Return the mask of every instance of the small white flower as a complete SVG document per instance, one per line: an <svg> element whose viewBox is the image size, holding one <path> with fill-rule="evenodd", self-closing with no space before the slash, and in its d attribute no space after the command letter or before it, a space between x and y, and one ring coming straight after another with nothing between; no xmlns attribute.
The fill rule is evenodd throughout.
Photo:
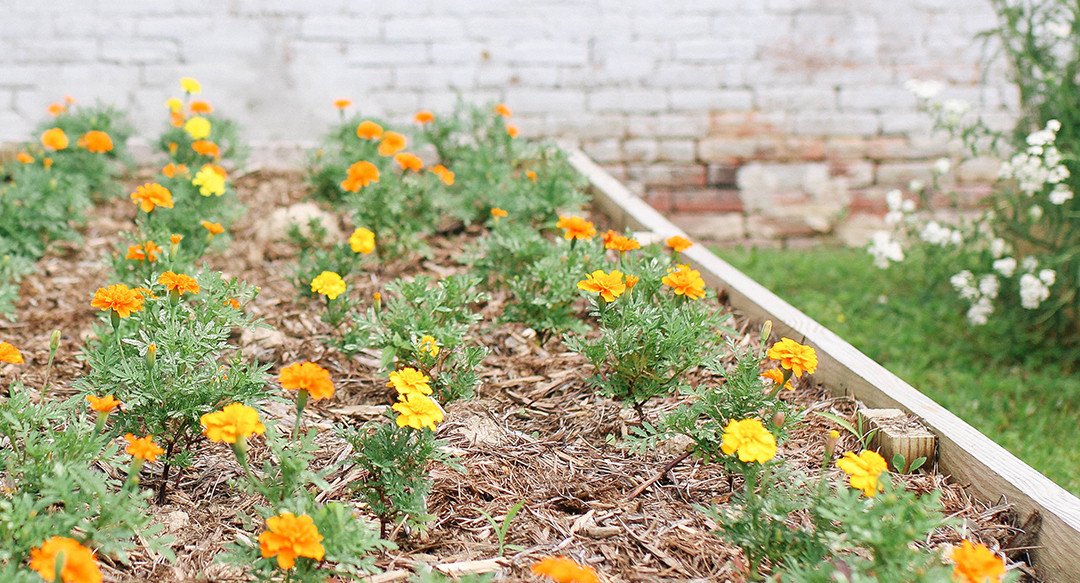
<svg viewBox="0 0 1080 583"><path fill-rule="evenodd" d="M1052 120L1048 120L1045 127L1052 132L1057 133L1061 128L1061 124L1059 120L1055 119L1050 119Z"/></svg>
<svg viewBox="0 0 1080 583"><path fill-rule="evenodd" d="M947 158L940 158L935 161L933 166L933 170L936 174L941 175L947 174L951 169L952 165L950 160Z"/></svg>
<svg viewBox="0 0 1080 583"><path fill-rule="evenodd" d="M894 189L886 193L886 202L890 210L895 211L900 209L903 201L903 196L900 190Z"/></svg>
<svg viewBox="0 0 1080 583"><path fill-rule="evenodd" d="M1048 269L1044 269L1038 272L1039 279L1047 286L1053 286L1056 281L1056 271Z"/></svg>
<svg viewBox="0 0 1080 583"><path fill-rule="evenodd" d="M909 184L909 190L915 193L919 193L924 190L926 186L924 182L920 180L914 179Z"/></svg>
<svg viewBox="0 0 1080 583"><path fill-rule="evenodd" d="M1016 259L1012 257L1008 257L996 260L992 264L993 269L1006 278L1012 277L1015 272L1017 265Z"/></svg>
<svg viewBox="0 0 1080 583"><path fill-rule="evenodd" d="M1033 220L1038 220L1042 218L1043 214L1043 210L1041 206L1037 205L1033 205L1029 210L1029 214Z"/></svg>
<svg viewBox="0 0 1080 583"><path fill-rule="evenodd" d="M991 241L990 245L990 249L991 253L994 258L1000 258L1006 252L1008 245L1004 239L996 238Z"/></svg>
<svg viewBox="0 0 1080 583"><path fill-rule="evenodd" d="M873 234L868 251L874 258L874 265L882 269L887 268L891 262L900 262L904 260L903 248L899 242L892 239L891 235L887 232L883 231L878 231Z"/></svg>
<svg viewBox="0 0 1080 583"><path fill-rule="evenodd" d="M1050 202L1055 205L1061 205L1073 198L1074 194L1068 186L1064 184L1057 184L1050 194L1049 197Z"/></svg>
<svg viewBox="0 0 1080 583"><path fill-rule="evenodd" d="M1020 265L1023 271L1030 273L1034 271L1038 266L1038 260L1033 256L1027 256L1021 261Z"/></svg>
<svg viewBox="0 0 1080 583"><path fill-rule="evenodd" d="M985 298L981 298L970 307L967 313L967 317L970 323L977 326L984 325L988 322L988 317L993 311L993 307L989 299Z"/></svg>
<svg viewBox="0 0 1080 583"><path fill-rule="evenodd" d="M1000 283L997 277L992 274L983 275L979 280L978 289L983 297L993 299L997 297L1000 289Z"/></svg>
<svg viewBox="0 0 1080 583"><path fill-rule="evenodd" d="M915 211L915 202L912 200L903 200L901 207L901 211L905 213L911 213Z"/></svg>
<svg viewBox="0 0 1080 583"><path fill-rule="evenodd" d="M926 100L931 99L939 94L944 86L938 81L925 81L917 79L911 79L905 83L905 88L910 92L920 99Z"/></svg>
<svg viewBox="0 0 1080 583"><path fill-rule="evenodd" d="M902 222L904 215L902 212L896 211L890 211L885 215L884 220L885 224L890 226L894 226Z"/></svg>
<svg viewBox="0 0 1080 583"><path fill-rule="evenodd" d="M953 275L950 279L950 283L963 299L972 300L978 297L979 292L974 285L975 281L974 275L969 270L965 270Z"/></svg>
<svg viewBox="0 0 1080 583"><path fill-rule="evenodd" d="M1038 308L1041 303L1049 298L1050 293L1048 288L1040 279L1029 273L1023 275L1020 280L1020 294L1022 307L1030 310Z"/></svg>

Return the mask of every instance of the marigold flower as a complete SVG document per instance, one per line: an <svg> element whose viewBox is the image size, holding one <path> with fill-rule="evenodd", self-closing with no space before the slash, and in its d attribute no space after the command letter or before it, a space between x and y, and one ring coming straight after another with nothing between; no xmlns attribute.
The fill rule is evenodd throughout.
<svg viewBox="0 0 1080 583"><path fill-rule="evenodd" d="M130 433L126 433L125 438L129 445L124 450L135 458L146 461L153 462L161 455L165 453L164 450L155 443L152 435L139 438Z"/></svg>
<svg viewBox="0 0 1080 583"><path fill-rule="evenodd" d="M399 133L391 131L386 131L382 135L378 150L378 154L385 157L391 156L405 149L407 145L407 138L403 135Z"/></svg>
<svg viewBox="0 0 1080 583"><path fill-rule="evenodd" d="M29 567L49 583L57 583L57 569L59 568L59 583L101 583L103 578L94 552L74 539L66 537L52 536L38 547L31 549L30 554Z"/></svg>
<svg viewBox="0 0 1080 583"><path fill-rule="evenodd" d="M180 295L187 293L198 294L200 291L200 287L196 280L190 276L183 274L179 274L171 271L167 271L159 276L158 283L164 285L168 291Z"/></svg>
<svg viewBox="0 0 1080 583"><path fill-rule="evenodd" d="M202 415L199 420L204 429L204 433L209 440L216 442L232 444L257 434L262 435L266 429L259 419L258 413L255 409L240 403L231 403L219 411Z"/></svg>
<svg viewBox="0 0 1080 583"><path fill-rule="evenodd" d="M50 169L53 165L53 159L49 157L47 157L43 159L43 167L46 169Z"/></svg>
<svg viewBox="0 0 1080 583"><path fill-rule="evenodd" d="M183 235L174 233L170 237L170 242L173 247L178 246L183 239Z"/></svg>
<svg viewBox="0 0 1080 583"><path fill-rule="evenodd" d="M507 124L506 131L507 135L511 138L516 138L519 134L519 129L516 125L512 124Z"/></svg>
<svg viewBox="0 0 1080 583"><path fill-rule="evenodd" d="M549 556L543 558L531 567L531 571L534 575L546 577L558 583L599 583L599 579L595 570L590 566L581 565L573 560L564 556Z"/></svg>
<svg viewBox="0 0 1080 583"><path fill-rule="evenodd" d="M564 238L568 240L576 239L591 240L596 234L596 230L593 223L578 216L561 216L556 225L559 228L564 230Z"/></svg>
<svg viewBox="0 0 1080 583"><path fill-rule="evenodd" d="M186 133L194 140L202 140L206 138L211 134L212 124L206 117L196 116L188 119L183 126Z"/></svg>
<svg viewBox="0 0 1080 583"><path fill-rule="evenodd" d="M430 395L433 391L429 384L430 378L424 373L412 367L407 367L394 371L389 374L389 381L386 386L395 388L398 392L400 397L412 393Z"/></svg>
<svg viewBox="0 0 1080 583"><path fill-rule="evenodd" d="M310 516L305 514L297 516L287 511L267 519L267 530L260 534L259 539L260 550L263 558L276 558L278 566L284 570L292 569L297 558L303 557L318 561L323 559L325 551L321 542L323 538Z"/></svg>
<svg viewBox="0 0 1080 583"><path fill-rule="evenodd" d="M731 420L725 428L721 448L724 454L729 455L737 453L739 460L745 463L764 463L774 458L777 451L777 445L776 438L767 430L759 419L755 418L740 420Z"/></svg>
<svg viewBox="0 0 1080 583"><path fill-rule="evenodd" d="M455 173L444 166L440 164L438 164L431 168L431 172L440 178L443 183L448 186L452 186L455 181Z"/></svg>
<svg viewBox="0 0 1080 583"><path fill-rule="evenodd" d="M376 240L374 232L366 228L361 227L354 230L349 239L350 248L354 253L369 254L375 250L376 246Z"/></svg>
<svg viewBox="0 0 1080 583"><path fill-rule="evenodd" d="M1000 583L1006 572L1004 561L984 545L975 543L965 539L951 551L951 558L954 563L953 580L958 583Z"/></svg>
<svg viewBox="0 0 1080 583"><path fill-rule="evenodd" d="M497 220L508 216L508 212L501 208L495 207L491 207L490 213L494 220L498 221Z"/></svg>
<svg viewBox="0 0 1080 583"><path fill-rule="evenodd" d="M63 103L58 102L54 102L49 105L46 110L49 114L55 117L59 116L67 111L67 106Z"/></svg>
<svg viewBox="0 0 1080 583"><path fill-rule="evenodd" d="M699 271L692 269L689 265L681 264L676 269L671 271L662 279L662 283L666 285L672 289L676 295L683 295L688 298L696 300L705 297L705 283L701 276Z"/></svg>
<svg viewBox="0 0 1080 583"><path fill-rule="evenodd" d="M185 164L180 164L170 163L162 168L162 174L168 178L172 178L179 174L186 174L188 170Z"/></svg>
<svg viewBox="0 0 1080 583"><path fill-rule="evenodd" d="M603 238L606 249L624 252L640 249L641 245L637 240L617 233L611 230L605 233Z"/></svg>
<svg viewBox="0 0 1080 583"><path fill-rule="evenodd" d="M50 150L57 151L66 149L69 145L69 139L65 132L59 128L52 128L45 131L41 137L41 143L45 149Z"/></svg>
<svg viewBox="0 0 1080 583"><path fill-rule="evenodd" d="M768 369L761 372L760 377L772 381L776 386L780 386L784 381L784 373L779 369ZM783 385L786 390L795 390L790 379Z"/></svg>
<svg viewBox="0 0 1080 583"><path fill-rule="evenodd" d="M329 300L333 300L346 291L347 285L338 273L328 271L323 271L311 281L311 291L326 296Z"/></svg>
<svg viewBox="0 0 1080 583"><path fill-rule="evenodd" d="M102 397L98 397L94 395L87 395L85 397L93 411L100 413L110 413L116 410L122 403L111 394Z"/></svg>
<svg viewBox="0 0 1080 583"><path fill-rule="evenodd" d="M190 104L190 112L198 114L208 114L213 112L213 106L209 102L202 100L193 100Z"/></svg>
<svg viewBox="0 0 1080 583"><path fill-rule="evenodd" d="M414 119L415 122L421 125L424 125L433 122L435 119L435 115L429 110L421 110L415 114Z"/></svg>
<svg viewBox="0 0 1080 583"><path fill-rule="evenodd" d="M579 281L577 285L578 289L588 292L599 294L602 299L607 302L612 302L623 294L627 288L623 273L617 270L612 270L609 274L601 270L596 270L586 275L586 279Z"/></svg>
<svg viewBox="0 0 1080 583"><path fill-rule="evenodd" d="M167 146L168 151L171 155L175 154L178 150L179 145L175 142L169 142ZM176 124L176 127L179 127L179 124Z"/></svg>
<svg viewBox="0 0 1080 583"><path fill-rule="evenodd" d="M328 370L312 362L301 362L289 365L281 369L279 373L279 381L283 388L289 390L305 391L315 400L329 399L333 396L335 388Z"/></svg>
<svg viewBox="0 0 1080 583"><path fill-rule="evenodd" d="M379 140L383 135L383 128L378 124L372 121L364 120L358 124L356 131L357 137L364 140Z"/></svg>
<svg viewBox="0 0 1080 583"><path fill-rule="evenodd" d="M190 145L193 151L200 155L210 157L217 159L221 157L220 147L215 142L207 140L196 140Z"/></svg>
<svg viewBox="0 0 1080 583"><path fill-rule="evenodd" d="M130 196L131 200L137 203L142 210L148 213L154 210L155 207L170 208L174 207L172 195L168 189L157 183L147 183L138 187Z"/></svg>
<svg viewBox="0 0 1080 583"><path fill-rule="evenodd" d="M153 262L157 260L162 250L161 247L152 241L147 241L142 244L138 244L127 247L126 259L131 260Z"/></svg>
<svg viewBox="0 0 1080 583"><path fill-rule="evenodd" d="M0 362L14 364L23 364L25 361L20 351L13 345L6 341L0 342Z"/></svg>
<svg viewBox="0 0 1080 583"><path fill-rule="evenodd" d="M172 127L179 128L183 126L185 118L184 114L180 112L171 112L169 115L169 122ZM175 153L177 146L174 142L169 144L170 153Z"/></svg>
<svg viewBox="0 0 1080 583"><path fill-rule="evenodd" d="M167 99L165 103L166 108L172 113L180 113L183 107L183 102L180 98L172 97Z"/></svg>
<svg viewBox="0 0 1080 583"><path fill-rule="evenodd" d="M414 392L410 392L401 395L399 401L393 405L392 409L398 413L396 424L400 427L410 427L417 430L427 428L434 431L437 425L444 420L444 412L436 402L428 396Z"/></svg>
<svg viewBox="0 0 1080 583"><path fill-rule="evenodd" d="M688 238L676 235L665 240L665 245L675 251L680 253L694 245Z"/></svg>
<svg viewBox="0 0 1080 583"><path fill-rule="evenodd" d="M527 179L532 182L536 182L538 177L537 173L535 171L531 170L527 170L525 173Z"/></svg>
<svg viewBox="0 0 1080 583"><path fill-rule="evenodd" d="M631 291L635 285L640 281L640 278L634 275L626 274L625 277L625 282L627 291Z"/></svg>
<svg viewBox="0 0 1080 583"><path fill-rule="evenodd" d="M202 89L200 83L195 79L191 77L182 77L179 82L181 89L186 93L193 95L200 94Z"/></svg>
<svg viewBox="0 0 1080 583"><path fill-rule="evenodd" d="M112 151L114 147L111 137L105 132L97 130L92 130L87 132L77 141L77 145L92 153L106 153Z"/></svg>
<svg viewBox="0 0 1080 583"><path fill-rule="evenodd" d="M433 357L437 357L440 351L440 347L436 339L430 335L423 335L420 340L417 347L419 352L426 353Z"/></svg>
<svg viewBox="0 0 1080 583"><path fill-rule="evenodd" d="M214 165L207 164L200 169L192 180L193 185L199 187L199 191L202 196L222 196L226 189L226 178Z"/></svg>
<svg viewBox="0 0 1080 583"><path fill-rule="evenodd" d="M767 353L768 358L778 360L782 368L792 370L795 377L800 379L804 372L814 374L818 363L815 350L811 346L802 345L784 336L780 341L774 344Z"/></svg>
<svg viewBox="0 0 1080 583"><path fill-rule="evenodd" d="M412 153L408 152L402 152L394 155L394 160L404 172L410 170L418 173L423 167L423 162L419 157Z"/></svg>
<svg viewBox="0 0 1080 583"><path fill-rule="evenodd" d="M143 310L144 296L137 291L123 284L114 284L107 287L99 288L95 293L91 306L102 311L113 311L121 318L128 318L131 314Z"/></svg>
<svg viewBox="0 0 1080 583"><path fill-rule="evenodd" d="M873 497L881 488L879 480L880 475L887 471L887 464L883 457L873 451L865 450L857 455L853 452L845 452L842 458L836 461L836 466L845 472L850 477L850 484L852 488L862 490L867 497Z"/></svg>
<svg viewBox="0 0 1080 583"><path fill-rule="evenodd" d="M215 235L219 235L225 232L224 226L220 223L203 220L200 223L202 227L208 231L209 235L213 236Z"/></svg>
<svg viewBox="0 0 1080 583"><path fill-rule="evenodd" d="M507 118L512 117L512 110L504 103L500 103L495 106L494 110L496 114L502 117Z"/></svg>
<svg viewBox="0 0 1080 583"><path fill-rule="evenodd" d="M22 164L29 164L34 162L34 158L29 154L25 152L19 152L16 156L17 161Z"/></svg>
<svg viewBox="0 0 1080 583"><path fill-rule="evenodd" d="M379 168L372 163L367 161L359 161L352 164L347 170L347 177L340 185L343 190L350 192L357 192L362 188L374 183L379 182L380 177Z"/></svg>
<svg viewBox="0 0 1080 583"><path fill-rule="evenodd" d="M351 106L353 102L349 99L338 99L333 102L333 104L336 109L343 110Z"/></svg>
<svg viewBox="0 0 1080 583"><path fill-rule="evenodd" d="M238 299L234 298L230 298L223 303L229 306L236 310L241 310L241 305Z"/></svg>

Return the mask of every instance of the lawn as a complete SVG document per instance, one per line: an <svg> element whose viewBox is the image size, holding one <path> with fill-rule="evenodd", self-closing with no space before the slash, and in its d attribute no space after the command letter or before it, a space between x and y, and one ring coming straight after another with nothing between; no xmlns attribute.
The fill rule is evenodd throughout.
<svg viewBox="0 0 1080 583"><path fill-rule="evenodd" d="M1064 445L1073 441L1080 418L1080 379L1075 362L1063 362L1060 356L1032 350L1021 359L1001 356L1017 352L1007 331L969 326L961 307L942 286L925 282L917 272L882 271L873 266L865 251L857 249L821 248L806 250L719 249L719 255L836 333L1074 494L1080 494L1080 449Z"/></svg>

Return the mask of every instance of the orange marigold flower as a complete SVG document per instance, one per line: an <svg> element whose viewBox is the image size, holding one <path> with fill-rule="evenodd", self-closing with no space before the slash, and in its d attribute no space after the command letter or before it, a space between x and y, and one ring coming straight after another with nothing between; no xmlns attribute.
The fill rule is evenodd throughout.
<svg viewBox="0 0 1080 583"><path fill-rule="evenodd" d="M148 213L154 210L155 207L159 206L163 208L173 208L174 205L171 192L162 185L155 183L147 183L137 187L135 192L131 193L130 197L133 202L136 202L143 211Z"/></svg>
<svg viewBox="0 0 1080 583"><path fill-rule="evenodd" d="M415 122L421 125L424 125L433 122L435 119L435 115L429 110L421 110L415 114L414 119Z"/></svg>
<svg viewBox="0 0 1080 583"><path fill-rule="evenodd" d="M636 239L627 237L610 230L604 236L605 249L614 250L621 252L625 252L642 248L640 244Z"/></svg>
<svg viewBox="0 0 1080 583"><path fill-rule="evenodd" d="M97 130L92 130L87 132L77 141L77 145L92 153L106 153L112 151L114 147L111 137L105 132Z"/></svg>
<svg viewBox="0 0 1080 583"><path fill-rule="evenodd" d="M219 411L202 415L200 418L200 422L204 429L204 433L209 440L222 443L235 444L253 435L260 435L264 433L266 428L261 422L256 410L240 403L231 403Z"/></svg>
<svg viewBox="0 0 1080 583"><path fill-rule="evenodd" d="M511 138L516 138L519 134L519 129L516 125L512 124L507 124L506 131L507 135Z"/></svg>
<svg viewBox="0 0 1080 583"><path fill-rule="evenodd" d="M45 131L42 135L40 140L42 145L48 150L58 151L66 149L69 145L69 139L65 132L59 128L52 128Z"/></svg>
<svg viewBox="0 0 1080 583"><path fill-rule="evenodd" d="M225 231L224 227L220 223L207 221L208 220L202 220L200 223L202 227L208 231L210 235L218 235L224 233Z"/></svg>
<svg viewBox="0 0 1080 583"><path fill-rule="evenodd" d="M0 362L14 364L24 364L24 359L20 351L13 345L6 341L0 342Z"/></svg>
<svg viewBox="0 0 1080 583"><path fill-rule="evenodd" d="M172 178L179 174L185 174L189 171L185 164L168 163L161 171L163 175L169 178Z"/></svg>
<svg viewBox="0 0 1080 583"><path fill-rule="evenodd" d="M216 158L214 159L220 158L220 147L215 142L207 140L196 140L191 145L192 150L201 155Z"/></svg>
<svg viewBox="0 0 1080 583"><path fill-rule="evenodd" d="M293 569L297 558L304 557L317 561L323 560L325 550L321 543L323 539L311 517L305 514L297 516L287 511L267 519L267 530L259 535L260 550L263 558L276 558L278 566L285 570Z"/></svg>
<svg viewBox="0 0 1080 583"><path fill-rule="evenodd" d="M279 381L283 388L289 390L305 391L315 400L329 399L333 396L335 388L328 370L312 362L301 362L289 365L281 369L279 373Z"/></svg>
<svg viewBox="0 0 1080 583"><path fill-rule="evenodd" d="M554 557L550 556L542 559L532 566L531 570L534 575L546 577L558 583L599 583L598 575L592 567L581 565L571 559L564 556Z"/></svg>
<svg viewBox="0 0 1080 583"><path fill-rule="evenodd" d="M635 285L640 281L640 278L634 275L626 274L625 277L625 282L627 291L631 291Z"/></svg>
<svg viewBox="0 0 1080 583"><path fill-rule="evenodd" d="M494 110L496 114L502 117L507 118L512 117L512 110L504 103L500 103L495 106Z"/></svg>
<svg viewBox="0 0 1080 583"><path fill-rule="evenodd" d="M536 172L532 170L526 170L525 174L528 180L532 182L536 182L538 177Z"/></svg>
<svg viewBox="0 0 1080 583"><path fill-rule="evenodd" d="M213 108L211 104L207 101L201 100L193 100L190 105L190 111L195 114L208 114L213 112Z"/></svg>
<svg viewBox="0 0 1080 583"><path fill-rule="evenodd" d="M405 149L407 145L407 138L403 135L399 133L391 131L386 131L382 136L378 149L378 154L385 157L391 156Z"/></svg>
<svg viewBox="0 0 1080 583"><path fill-rule="evenodd" d="M23 164L29 164L34 162L34 158L29 154L25 152L19 152L16 156L17 161Z"/></svg>
<svg viewBox="0 0 1080 583"><path fill-rule="evenodd" d="M49 169L53 166L53 159L48 157L47 157L43 159L43 164L44 168Z"/></svg>
<svg viewBox="0 0 1080 583"><path fill-rule="evenodd" d="M1004 560L982 544L974 544L970 541L965 539L951 551L951 558L954 563L953 580L958 583L997 583L1001 581L1006 572Z"/></svg>
<svg viewBox="0 0 1080 583"><path fill-rule="evenodd" d="M422 160L417 156L409 152L402 152L395 155L394 158L395 162L400 166L402 170L418 172L422 169L424 165Z"/></svg>
<svg viewBox="0 0 1080 583"><path fill-rule="evenodd" d="M180 112L170 112L169 117L169 122L171 126L179 128L183 126L185 122L185 116Z"/></svg>
<svg viewBox="0 0 1080 583"><path fill-rule="evenodd" d="M561 216L556 226L564 230L564 238L568 240L575 239L581 239L588 240L593 238L596 234L596 230L593 223L578 216Z"/></svg>
<svg viewBox="0 0 1080 583"><path fill-rule="evenodd" d="M114 284L107 287L100 288L96 291L90 306L103 311L113 311L121 318L127 318L133 313L143 310L144 296L138 291L130 288L123 284Z"/></svg>
<svg viewBox="0 0 1080 583"><path fill-rule="evenodd" d="M788 370L792 370L795 377L800 378L804 372L814 374L818 363L816 352L812 347L800 344L791 339L784 337L780 341L774 344L767 353L768 358L779 361L781 367Z"/></svg>
<svg viewBox="0 0 1080 583"><path fill-rule="evenodd" d="M780 386L784 381L784 373L779 369L768 369L761 372L759 376L762 378L772 381L776 386ZM785 385L784 383L784 388L788 390L795 390L790 378Z"/></svg>
<svg viewBox="0 0 1080 583"><path fill-rule="evenodd" d="M153 262L157 260L159 255L162 250L157 244L152 241L147 241L142 244L133 245L128 247L127 252L126 259L131 260Z"/></svg>
<svg viewBox="0 0 1080 583"><path fill-rule="evenodd" d="M55 102L50 104L47 108L47 112L54 117L56 117L66 112L68 107L63 103Z"/></svg>
<svg viewBox="0 0 1080 583"><path fill-rule="evenodd" d="M431 172L440 178L443 183L448 186L452 186L455 181L456 174L441 164L438 164L431 168Z"/></svg>
<svg viewBox="0 0 1080 583"><path fill-rule="evenodd" d="M501 208L496 207L492 207L490 211L491 216L496 220L503 218L508 216L508 212Z"/></svg>
<svg viewBox="0 0 1080 583"><path fill-rule="evenodd" d="M137 459L151 462L155 461L157 457L165 453L163 449L154 442L152 435L140 438L136 438L133 434L127 433L124 438L129 444L124 451Z"/></svg>
<svg viewBox="0 0 1080 583"><path fill-rule="evenodd" d="M683 264L671 271L662 279L662 283L671 288L676 295L683 295L687 298L696 300L705 297L705 282L701 277L699 271L693 269L688 265Z"/></svg>
<svg viewBox="0 0 1080 583"><path fill-rule="evenodd" d="M183 238L183 235L179 234L174 234L170 236L170 243L174 246L179 245Z"/></svg>
<svg viewBox="0 0 1080 583"><path fill-rule="evenodd" d="M627 290L627 288L623 273L617 270L607 273L602 270L596 270L590 274L586 275L586 279L578 282L577 287L581 290L593 293L599 294L602 299L607 302L613 302Z"/></svg>
<svg viewBox="0 0 1080 583"><path fill-rule="evenodd" d="M374 183L379 182L380 177L379 168L372 163L367 161L359 161L352 164L347 170L347 177L340 185L343 190L350 192L357 192L362 188Z"/></svg>
<svg viewBox="0 0 1080 583"><path fill-rule="evenodd" d="M225 305L229 306L236 310L241 310L241 305L238 299L234 298L230 298L225 301Z"/></svg>
<svg viewBox="0 0 1080 583"><path fill-rule="evenodd" d="M196 280L190 276L183 274L178 274L171 271L167 271L159 276L158 283L164 285L168 291L173 292L179 295L186 293L199 294L200 287Z"/></svg>
<svg viewBox="0 0 1080 583"><path fill-rule="evenodd" d="M94 552L74 539L66 537L53 536L36 548L31 549L30 554L29 567L49 583L101 583L103 578ZM59 568L59 580L56 576Z"/></svg>
<svg viewBox="0 0 1080 583"><path fill-rule="evenodd" d="M175 155L178 150L179 145L175 142L169 142L167 146L169 153Z"/></svg>
<svg viewBox="0 0 1080 583"><path fill-rule="evenodd" d="M665 242L666 246L672 249L676 252L682 252L691 247L693 243L685 237L676 235L668 238Z"/></svg>
<svg viewBox="0 0 1080 583"><path fill-rule="evenodd" d="M347 108L352 105L352 101L349 99L338 99L333 102L333 104L336 109L343 110Z"/></svg>
<svg viewBox="0 0 1080 583"><path fill-rule="evenodd" d="M377 140L383 137L383 128L378 124L372 121L366 120L358 124L356 131L357 137L364 140Z"/></svg>
<svg viewBox="0 0 1080 583"><path fill-rule="evenodd" d="M110 413L116 410L122 403L110 394L103 397L98 397L94 395L87 395L85 397L93 411L100 413Z"/></svg>

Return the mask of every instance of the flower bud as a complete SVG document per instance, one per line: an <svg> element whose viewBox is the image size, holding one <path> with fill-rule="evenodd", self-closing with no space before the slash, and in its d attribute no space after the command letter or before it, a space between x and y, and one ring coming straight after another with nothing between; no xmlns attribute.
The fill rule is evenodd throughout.
<svg viewBox="0 0 1080 583"><path fill-rule="evenodd" d="M830 460L834 453L835 449L840 437L840 433L834 429L829 431L825 439L825 457Z"/></svg>
<svg viewBox="0 0 1080 583"><path fill-rule="evenodd" d="M778 428L783 426L786 420L786 415L783 411L779 411L774 414L772 420L772 424Z"/></svg>
<svg viewBox="0 0 1080 583"><path fill-rule="evenodd" d="M762 327L761 332L761 336L764 342L771 336L773 324L771 320L766 320Z"/></svg>
<svg viewBox="0 0 1080 583"><path fill-rule="evenodd" d="M61 331L58 329L53 331L50 337L50 352L54 353L58 350L60 343L62 335Z"/></svg>
<svg viewBox="0 0 1080 583"><path fill-rule="evenodd" d="M156 353L157 349L156 344L149 344L147 347L146 357L146 361L147 365L151 368L155 365L156 361Z"/></svg>

